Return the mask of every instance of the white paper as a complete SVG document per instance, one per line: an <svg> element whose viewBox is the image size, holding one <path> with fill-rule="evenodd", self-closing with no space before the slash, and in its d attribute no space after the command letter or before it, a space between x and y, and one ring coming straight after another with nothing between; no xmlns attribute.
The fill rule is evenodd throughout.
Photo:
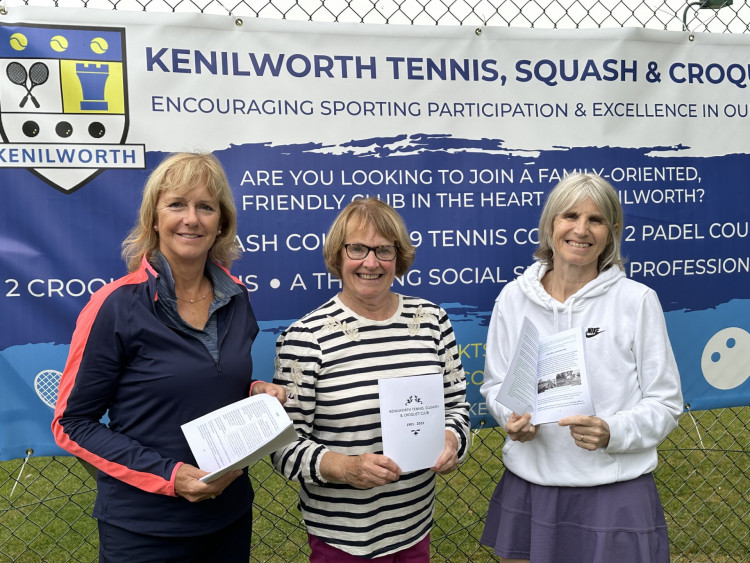
<svg viewBox="0 0 750 563"><path fill-rule="evenodd" d="M590 396L584 351L583 330L579 327L569 329L541 339L536 328L530 320L525 317L522 326L517 346L507 374L496 397L499 402L519 414L532 413L532 424L555 422L564 417L578 414L591 415L595 413Z"/></svg>
<svg viewBox="0 0 750 563"><path fill-rule="evenodd" d="M379 391L382 437L384 454L394 460L404 472L433 467L437 461L445 447L445 415L443 381L441 374L392 378L379 380Z"/></svg>
<svg viewBox="0 0 750 563"><path fill-rule="evenodd" d="M201 482L210 482L227 472L248 466L265 456L297 439L297 435L292 423L278 399L266 394L259 394L228 405L191 421L181 426L199 468L211 473L201 478Z"/></svg>

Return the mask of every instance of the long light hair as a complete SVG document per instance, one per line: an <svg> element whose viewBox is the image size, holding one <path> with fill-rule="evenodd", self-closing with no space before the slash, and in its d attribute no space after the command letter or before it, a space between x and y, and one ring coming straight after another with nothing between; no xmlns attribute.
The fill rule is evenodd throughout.
<svg viewBox="0 0 750 563"><path fill-rule="evenodd" d="M239 257L239 248L236 242L237 223L234 199L223 168L217 158L212 153L177 153L166 157L152 172L145 184L137 222L122 244L122 256L130 272L137 270L144 256L150 260L159 246L159 237L153 226L157 223L157 202L163 193L170 191L182 196L200 184L204 184L211 197L218 201L220 210L219 227L220 232L209 252L209 259L229 268L233 260Z"/></svg>
<svg viewBox="0 0 750 563"><path fill-rule="evenodd" d="M623 230L623 211L616 192L610 183L600 176L594 174L574 173L563 178L548 195L539 223L539 246L533 256L551 268L554 268L554 250L553 235L555 218L585 200L590 198L602 214L609 230L608 242L598 259L598 272L604 271L613 265L623 269L624 260L621 254L621 238Z"/></svg>

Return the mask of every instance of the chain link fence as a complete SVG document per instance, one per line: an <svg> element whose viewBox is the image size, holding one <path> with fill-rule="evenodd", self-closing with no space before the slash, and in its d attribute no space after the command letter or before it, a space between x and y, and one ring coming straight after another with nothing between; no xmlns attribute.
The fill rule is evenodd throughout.
<svg viewBox="0 0 750 563"><path fill-rule="evenodd" d="M673 562L750 562L750 407L685 414L680 425L660 447L660 463L655 475L666 513ZM74 457L36 458L0 463L0 561L36 562L97 561L97 538L96 521L91 516L95 495L95 482L89 473ZM432 561L469 562L497 561L496 557L479 542L490 497L503 470L500 452L504 436L499 428L475 429L469 457L457 472L439 479L432 543ZM251 477L256 490L251 561L303 562L308 559L307 537L298 506L298 487L277 474L266 459L251 468Z"/></svg>
<svg viewBox="0 0 750 563"><path fill-rule="evenodd" d="M528 28L587 28L638 27L663 30L723 33L747 33L750 20L750 6L743 0L449 0L6 0L0 2L0 8L11 8L18 5L101 8L123 11L186 12L279 19L378 24L497 26Z"/></svg>
<svg viewBox="0 0 750 563"><path fill-rule="evenodd" d="M567 28L638 27L662 30L721 33L748 33L750 9L746 3L729 0L672 1L616 0L561 0L292 0L31 0L24 2L0 2L0 12L18 5L101 8L118 10L195 12L243 17L379 24L496 26L531 28ZM660 449L660 464L655 474L667 515L673 562L750 562L750 407L688 413ZM92 475L73 457L34 458L32 454L26 459L0 463L0 561L36 562L97 561L97 539L96 521L91 516L96 490ZM470 456L457 473L439 479L432 543L433 561L469 562L496 561L495 556L478 542L490 498L503 469L500 453L504 435L499 428L474 429ZM305 531L298 505L298 489L273 470L268 461L256 463L251 472L256 492L251 561L306 561L308 551Z"/></svg>

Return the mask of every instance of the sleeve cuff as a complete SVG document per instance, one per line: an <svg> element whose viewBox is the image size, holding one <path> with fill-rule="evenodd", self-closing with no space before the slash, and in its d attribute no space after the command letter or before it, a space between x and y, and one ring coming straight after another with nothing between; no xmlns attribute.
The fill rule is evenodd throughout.
<svg viewBox="0 0 750 563"><path fill-rule="evenodd" d="M177 472L180 467L185 463L181 461L176 463L171 475L170 482L170 496L176 497L179 496L176 492L175 488Z"/></svg>
<svg viewBox="0 0 750 563"><path fill-rule="evenodd" d="M458 457L461 461L466 455L468 451L468 446L466 438L453 427L447 426L446 429L452 432L456 436L458 445ZM470 432L470 429L467 430Z"/></svg>
<svg viewBox="0 0 750 563"><path fill-rule="evenodd" d="M261 381L259 380L253 380L250 386L249 392L249 396L252 396L253 387L258 383Z"/></svg>

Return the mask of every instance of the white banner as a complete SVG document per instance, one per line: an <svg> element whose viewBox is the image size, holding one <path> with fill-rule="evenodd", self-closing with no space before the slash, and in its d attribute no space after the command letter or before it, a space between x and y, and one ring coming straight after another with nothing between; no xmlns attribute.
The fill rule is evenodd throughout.
<svg viewBox="0 0 750 563"><path fill-rule="evenodd" d="M397 292L421 296L444 305L454 323L470 388L473 424L493 424L477 388L482 384L486 328L496 294L532 261L538 219L547 191L570 170L588 170L606 176L618 190L626 215L623 247L629 276L654 288L661 298L683 381L685 397L693 409L746 404L750 395L750 248L748 244L748 209L750 48L744 35L693 34L636 29L580 30L352 25L247 19L219 16L66 9L10 8L0 21L0 186L5 196L0 225L3 323L0 334L0 459L60 452L53 446L49 429L57 379L63 367L76 316L92 292L124 272L119 245L134 222L145 177L167 152L213 150L226 168L239 211L239 241L244 257L231 268L247 284L262 329L254 349L257 377L271 378L275 338L282 329L339 290L339 283L326 272L321 253L324 235L335 216L352 199L372 194L389 202L403 215L418 250L414 268L394 285Z"/></svg>

